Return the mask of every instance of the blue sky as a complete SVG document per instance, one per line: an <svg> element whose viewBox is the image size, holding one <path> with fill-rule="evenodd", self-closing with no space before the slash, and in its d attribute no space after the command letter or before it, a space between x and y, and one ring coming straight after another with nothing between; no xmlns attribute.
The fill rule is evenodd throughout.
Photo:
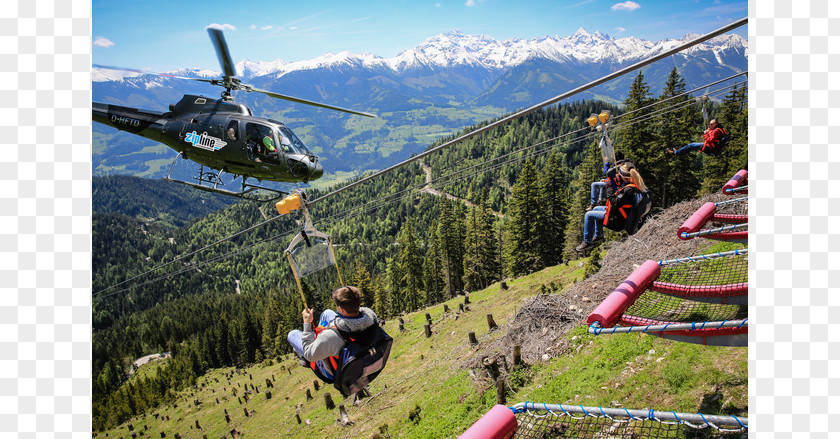
<svg viewBox="0 0 840 439"><path fill-rule="evenodd" d="M705 33L749 15L747 0L719 0L709 1L687 0L583 0L561 1L537 0L431 0L427 1L385 0L326 1L230 0L147 0L139 2L106 0L92 0L93 63L160 71L166 71L184 67L221 70L205 28L212 24L222 25L234 60L271 61L280 58L290 62L314 58L326 52L370 53L388 58L419 44L428 37L457 29L466 34L483 34L502 40L513 38L531 38L549 35L567 36L583 26L589 32L599 31L617 38L632 36L649 40L681 37L688 33ZM748 29L743 27L735 31L746 38Z"/></svg>

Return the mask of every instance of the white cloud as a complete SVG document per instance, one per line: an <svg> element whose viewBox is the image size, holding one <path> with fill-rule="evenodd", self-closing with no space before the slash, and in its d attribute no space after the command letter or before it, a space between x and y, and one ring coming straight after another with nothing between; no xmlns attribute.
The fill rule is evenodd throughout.
<svg viewBox="0 0 840 439"><path fill-rule="evenodd" d="M475 6L477 4L476 0L467 0L465 4L465 6L470 7Z"/></svg>
<svg viewBox="0 0 840 439"><path fill-rule="evenodd" d="M252 24L250 27L251 30L255 30L257 28L256 25Z"/></svg>
<svg viewBox="0 0 840 439"><path fill-rule="evenodd" d="M108 39L101 36L99 36L94 39L93 44L94 45L101 47L107 48L113 46L115 43Z"/></svg>
<svg viewBox="0 0 840 439"><path fill-rule="evenodd" d="M215 28L215 29L224 30L236 30L236 27L230 24L223 24L213 23L211 24L206 26L206 29Z"/></svg>
<svg viewBox="0 0 840 439"><path fill-rule="evenodd" d="M269 30L273 28L273 26L272 25L268 25L260 28L262 29L260 30Z"/></svg>
<svg viewBox="0 0 840 439"><path fill-rule="evenodd" d="M435 7L439 8L441 7L441 3L435 3Z"/></svg>
<svg viewBox="0 0 840 439"><path fill-rule="evenodd" d="M632 11L641 8L641 5L635 2L631 1L624 1L626 2L614 4L610 9L614 11L621 10Z"/></svg>
<svg viewBox="0 0 840 439"><path fill-rule="evenodd" d="M296 30L299 28L296 26L291 26L290 25L289 30Z"/></svg>
<svg viewBox="0 0 840 439"><path fill-rule="evenodd" d="M622 33L626 31L626 28L622 27L616 27L613 29L620 33Z"/></svg>

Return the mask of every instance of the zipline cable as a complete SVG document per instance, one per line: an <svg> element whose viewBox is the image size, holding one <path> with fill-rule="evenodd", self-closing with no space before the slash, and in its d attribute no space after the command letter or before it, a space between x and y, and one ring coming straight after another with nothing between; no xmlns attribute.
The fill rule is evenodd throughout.
<svg viewBox="0 0 840 439"><path fill-rule="evenodd" d="M509 159L461 176L455 179L453 177L466 171L518 153L526 151L589 129L582 128L538 143L523 147L509 153L487 160L440 177L432 181L413 186L393 194L389 194L364 204L351 211L329 217L317 222L319 226L327 226L346 219L351 219L363 214L417 195L424 187L441 188L447 184L452 184L482 174L497 170L509 164L523 161L533 157L545 154L552 149L564 146L559 142L542 149L538 149L519 157L513 157ZM230 257L235 256L270 242L294 234L294 230L289 230L264 240L215 258L197 263L192 263L187 267L149 280L144 283L101 296L102 298L107 297L163 280ZM277 216L238 233L217 241L146 272L108 288L112 288L192 255L279 218ZM654 118L658 114L648 114L623 122L617 129ZM563 140L563 144L577 143L589 137L596 137L597 133L589 132L570 140ZM679 103L658 113L677 111L688 104L693 105L693 101ZM95 293L100 294L108 289Z"/></svg>
<svg viewBox="0 0 840 439"><path fill-rule="evenodd" d="M745 17L709 33L648 59L644 60L538 104L515 113L459 137L378 172L358 180L309 202L311 205L349 189L407 164L423 158L433 153L476 136L519 117L529 114L542 108L609 81L630 72L672 55L692 46L699 44L735 28L742 26L749 20ZM169 262L160 265L148 271L94 293L93 295L99 295L118 286L190 256L280 218L282 215L278 215L235 234L217 241L190 253L181 256ZM718 81L718 83L731 79L731 77ZM711 86L707 85L698 89Z"/></svg>
<svg viewBox="0 0 840 439"><path fill-rule="evenodd" d="M501 119L434 148L428 150L411 158L368 176L309 202L311 205L349 189L372 179L462 141L476 136L512 120L531 113L542 108L621 76L625 74L677 53L713 38L726 32L747 24L748 18L743 18L667 51L619 70L589 83Z"/></svg>

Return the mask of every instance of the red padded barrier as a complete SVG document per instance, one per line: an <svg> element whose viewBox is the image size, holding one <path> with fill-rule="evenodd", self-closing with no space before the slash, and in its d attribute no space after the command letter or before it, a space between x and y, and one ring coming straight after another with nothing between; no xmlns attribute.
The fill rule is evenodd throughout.
<svg viewBox="0 0 840 439"><path fill-rule="evenodd" d="M613 326L619 319L624 311L637 299L640 294L644 292L651 283L659 277L661 270L659 264L655 261L648 260L627 277L587 318L587 324L591 324L597 321L604 327L608 328Z"/></svg>
<svg viewBox="0 0 840 439"><path fill-rule="evenodd" d="M510 408L498 404L486 413L459 437L459 439L509 439L514 435L518 427L517 419Z"/></svg>
<svg viewBox="0 0 840 439"><path fill-rule="evenodd" d="M679 238L685 240L689 239L682 236L684 232L689 233L699 232L703 225L709 221L714 215L716 211L715 203L711 202L707 202L699 209L687 219L679 229L677 233Z"/></svg>
<svg viewBox="0 0 840 439"><path fill-rule="evenodd" d="M701 286L696 285L692 286L671 283L659 282L654 282L649 286L649 290L680 297L726 297L744 295L748 294L748 282L723 285Z"/></svg>
<svg viewBox="0 0 840 439"><path fill-rule="evenodd" d="M736 231L738 232L733 232L717 233L705 235L702 237L709 239L714 239L718 240L727 241L746 242L748 238L748 231Z"/></svg>
<svg viewBox="0 0 840 439"><path fill-rule="evenodd" d="M716 214L712 218L713 221L725 223L736 224L748 223L748 215L732 214Z"/></svg>
<svg viewBox="0 0 840 439"><path fill-rule="evenodd" d="M728 189L733 189L737 187L742 186L747 180L747 170L740 170L723 186L722 190L725 195Z"/></svg>

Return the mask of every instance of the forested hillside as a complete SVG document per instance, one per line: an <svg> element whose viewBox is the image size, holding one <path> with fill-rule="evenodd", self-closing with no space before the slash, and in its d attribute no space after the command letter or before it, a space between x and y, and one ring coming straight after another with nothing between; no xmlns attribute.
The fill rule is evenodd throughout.
<svg viewBox="0 0 840 439"><path fill-rule="evenodd" d="M477 208L419 191L427 182L420 164L411 164L312 206L314 226L332 236L344 282L361 287L365 303L385 319L453 298L459 291L475 291L501 279L519 277L576 257L571 249L581 241L583 212L588 203L590 182L602 178L598 134L584 129L589 115L607 109L618 115L634 112L609 132L615 148L636 164L652 193L657 210L694 196L715 191L733 174L746 166L746 88L730 90L721 105L707 104L710 117L717 117L732 135L730 144L719 158L692 154L676 157L664 151L699 139L705 122L692 96L681 96L686 87L675 69L660 96L652 96L642 74L637 75L621 108L587 100L550 107L491 130L454 147L427 157L435 188L472 202ZM209 368L245 365L288 352L285 333L299 326L302 304L283 251L302 225L298 216L287 216L193 255L195 251L277 215L272 204L238 203L193 220L190 212L171 213L160 227L148 222L149 211L121 207L122 214L93 215L94 283L93 323L94 429L108 428L173 397L176 390L193 384ZM174 353L169 366L140 386L121 386L134 358L160 350ZM326 272L304 279L307 303L318 310L330 305L327 295L336 285ZM94 192L94 199L118 199L104 184ZM608 234L607 239L622 239L622 234ZM326 192L311 191L310 200ZM503 220L489 211L503 212ZM156 267L154 272L132 279Z"/></svg>

